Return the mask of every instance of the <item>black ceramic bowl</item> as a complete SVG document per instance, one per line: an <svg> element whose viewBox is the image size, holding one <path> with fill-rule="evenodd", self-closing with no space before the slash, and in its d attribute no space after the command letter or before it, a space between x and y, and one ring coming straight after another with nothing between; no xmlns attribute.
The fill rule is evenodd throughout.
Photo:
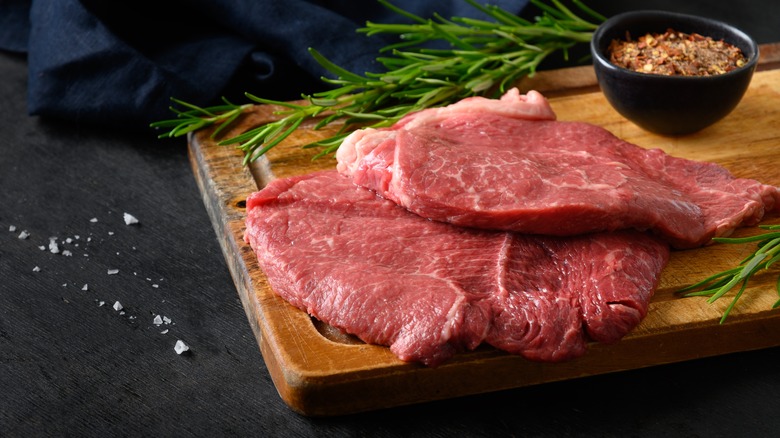
<svg viewBox="0 0 780 438"><path fill-rule="evenodd" d="M759 55L758 45L751 37L731 25L707 18L661 11L635 11L617 15L607 20L595 31L591 43L595 71L600 86L608 101L621 115L648 131L664 135L683 135L698 131L720 120L735 108L743 96L751 80ZM668 28L687 33L696 33L729 43L739 48L748 59L744 66L721 75L703 76L667 76L635 72L612 64L609 60L608 48L612 39L624 39L627 31L635 38L651 33L664 33Z"/></svg>

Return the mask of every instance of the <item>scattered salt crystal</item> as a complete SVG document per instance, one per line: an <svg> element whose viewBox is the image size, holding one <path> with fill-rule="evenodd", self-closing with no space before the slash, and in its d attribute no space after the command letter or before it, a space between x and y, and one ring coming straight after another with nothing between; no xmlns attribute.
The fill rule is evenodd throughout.
<svg viewBox="0 0 780 438"><path fill-rule="evenodd" d="M125 311L119 311L119 315L125 315Z"/></svg>
<svg viewBox="0 0 780 438"><path fill-rule="evenodd" d="M90 221L91 223L95 223L99 221L98 220L95 216L94 218L91 218Z"/></svg>
<svg viewBox="0 0 780 438"><path fill-rule="evenodd" d="M132 215L128 213L124 213L123 215L126 225L130 225L139 223L138 219L136 218Z"/></svg>
<svg viewBox="0 0 780 438"><path fill-rule="evenodd" d="M16 227L15 225L10 225L9 228L9 232L15 232L17 228Z"/></svg>
<svg viewBox="0 0 780 438"><path fill-rule="evenodd" d="M71 243L73 242L73 239L69 237L65 239L65 242L70 244Z"/></svg>
<svg viewBox="0 0 780 438"><path fill-rule="evenodd" d="M122 304L118 301L116 301L113 306L114 310L119 311L121 311L123 308Z"/></svg>
<svg viewBox="0 0 780 438"><path fill-rule="evenodd" d="M163 321L165 324L169 324L173 321L171 319L167 317L163 317Z"/></svg>
<svg viewBox="0 0 780 438"><path fill-rule="evenodd" d="M152 287L155 288L159 288L159 285L157 284L152 284Z"/></svg>
<svg viewBox="0 0 780 438"><path fill-rule="evenodd" d="M62 252L63 256L72 256L72 255L71 251L67 250L65 250Z"/></svg>
<svg viewBox="0 0 780 438"><path fill-rule="evenodd" d="M74 237L76 240L80 239L80 236L78 235L74 235Z"/></svg>
<svg viewBox="0 0 780 438"><path fill-rule="evenodd" d="M109 235L111 236L115 234L114 233L113 231L109 231L108 234Z"/></svg>
<svg viewBox="0 0 780 438"><path fill-rule="evenodd" d="M166 329L160 332L162 334L167 334L169 331L169 329Z"/></svg>
<svg viewBox="0 0 780 438"><path fill-rule="evenodd" d="M43 251L46 250L46 246L42 245L41 245L37 247L39 248L39 249Z"/></svg>
<svg viewBox="0 0 780 438"><path fill-rule="evenodd" d="M88 284L84 284L81 289L81 290L86 291L88 290Z"/></svg>
<svg viewBox="0 0 780 438"><path fill-rule="evenodd" d="M39 266L36 266L33 268L33 272L40 272L40 270L41 270Z"/></svg>
<svg viewBox="0 0 780 438"><path fill-rule="evenodd" d="M59 247L56 241L57 237L51 237L49 241L49 243L48 247L51 253L56 254L60 252Z"/></svg>
<svg viewBox="0 0 780 438"><path fill-rule="evenodd" d="M189 351L189 346L181 340L177 340L177 341L174 348L177 354L181 355L183 353L187 351Z"/></svg>
<svg viewBox="0 0 780 438"><path fill-rule="evenodd" d="M102 307L103 306L105 305L105 301L99 301L98 305Z"/></svg>
<svg viewBox="0 0 780 438"><path fill-rule="evenodd" d="M158 326L163 324L163 321L160 315L156 315L153 320L153 323Z"/></svg>
<svg viewBox="0 0 780 438"><path fill-rule="evenodd" d="M67 283L63 283L62 286L63 287L67 287Z"/></svg>
<svg viewBox="0 0 780 438"><path fill-rule="evenodd" d="M30 234L27 230L22 230L18 236L18 239L23 240L27 239L30 235Z"/></svg>
<svg viewBox="0 0 780 438"><path fill-rule="evenodd" d="M118 273L119 271L119 269L108 269L107 272L108 275L113 275Z"/></svg>

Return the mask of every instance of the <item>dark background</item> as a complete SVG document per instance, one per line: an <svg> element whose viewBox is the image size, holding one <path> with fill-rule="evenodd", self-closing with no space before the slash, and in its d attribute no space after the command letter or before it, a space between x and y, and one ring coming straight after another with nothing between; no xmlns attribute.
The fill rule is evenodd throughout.
<svg viewBox="0 0 780 438"><path fill-rule="evenodd" d="M341 436L345 437L436 436L621 436L775 436L780 427L776 401L780 390L780 348L775 348L368 413L322 419L304 418L289 410L276 393L244 313L190 169L184 140L157 140L151 132L127 132L111 128L28 116L26 107L27 65L25 56L0 52L0 436ZM748 31L761 43L780 41L778 2L769 1L733 2L692 1L686 2L592 1L587 4L605 14L649 7L695 13L726 20ZM51 237L73 255L53 254L46 248ZM190 354L178 356L173 349L178 338L192 346ZM121 216L127 211L141 223L126 226ZM169 317L171 324L154 325L155 314ZM124 315L111 307L117 300L124 306ZM26 239L17 238L23 229L31 235Z"/></svg>

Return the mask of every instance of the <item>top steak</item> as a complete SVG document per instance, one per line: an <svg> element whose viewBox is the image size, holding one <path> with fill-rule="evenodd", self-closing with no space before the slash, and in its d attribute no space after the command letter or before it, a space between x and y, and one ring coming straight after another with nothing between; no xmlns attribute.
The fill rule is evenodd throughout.
<svg viewBox="0 0 780 438"><path fill-rule="evenodd" d="M387 345L401 359L437 366L457 352L473 349L483 342L535 361L562 361L583 355L588 341L616 342L642 320L669 254L668 246L652 236L633 230L568 237L532 236L510 232L473 229L424 219L360 186L333 170L274 181L248 198L245 240L252 246L273 290L294 305L325 322L355 335L369 343Z"/></svg>
<svg viewBox="0 0 780 438"><path fill-rule="evenodd" d="M672 157L660 150L648 150L621 140L602 128L585 123L556 121L548 102L538 93L530 92L524 97L514 88L499 100L473 97L443 108L430 109L406 116L391 128L358 130L345 139L337 153L338 170L364 186L424 217L465 226L550 235L568 235L630 228L653 231L678 249L703 245L713 237L728 235L738 226L755 224L770 210L780 203L778 189L753 180L736 178L725 169L715 164Z"/></svg>

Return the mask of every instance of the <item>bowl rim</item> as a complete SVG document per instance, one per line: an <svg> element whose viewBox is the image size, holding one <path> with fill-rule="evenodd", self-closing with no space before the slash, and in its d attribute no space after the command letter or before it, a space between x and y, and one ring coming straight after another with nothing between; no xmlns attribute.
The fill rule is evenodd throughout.
<svg viewBox="0 0 780 438"><path fill-rule="evenodd" d="M682 13L669 11L648 9L624 12L610 17L599 25L594 32L590 42L591 53L594 59L605 68L631 76L640 77L656 80L677 81L707 81L722 80L755 68L760 56L759 44L750 35L733 25L723 21L703 16ZM704 23L722 28L727 32L747 41L754 55L749 58L747 64L723 74L703 76L661 75L638 72L615 65L606 57L600 48L600 43L609 30L613 28L626 19L643 17L662 18L669 18L697 23Z"/></svg>

